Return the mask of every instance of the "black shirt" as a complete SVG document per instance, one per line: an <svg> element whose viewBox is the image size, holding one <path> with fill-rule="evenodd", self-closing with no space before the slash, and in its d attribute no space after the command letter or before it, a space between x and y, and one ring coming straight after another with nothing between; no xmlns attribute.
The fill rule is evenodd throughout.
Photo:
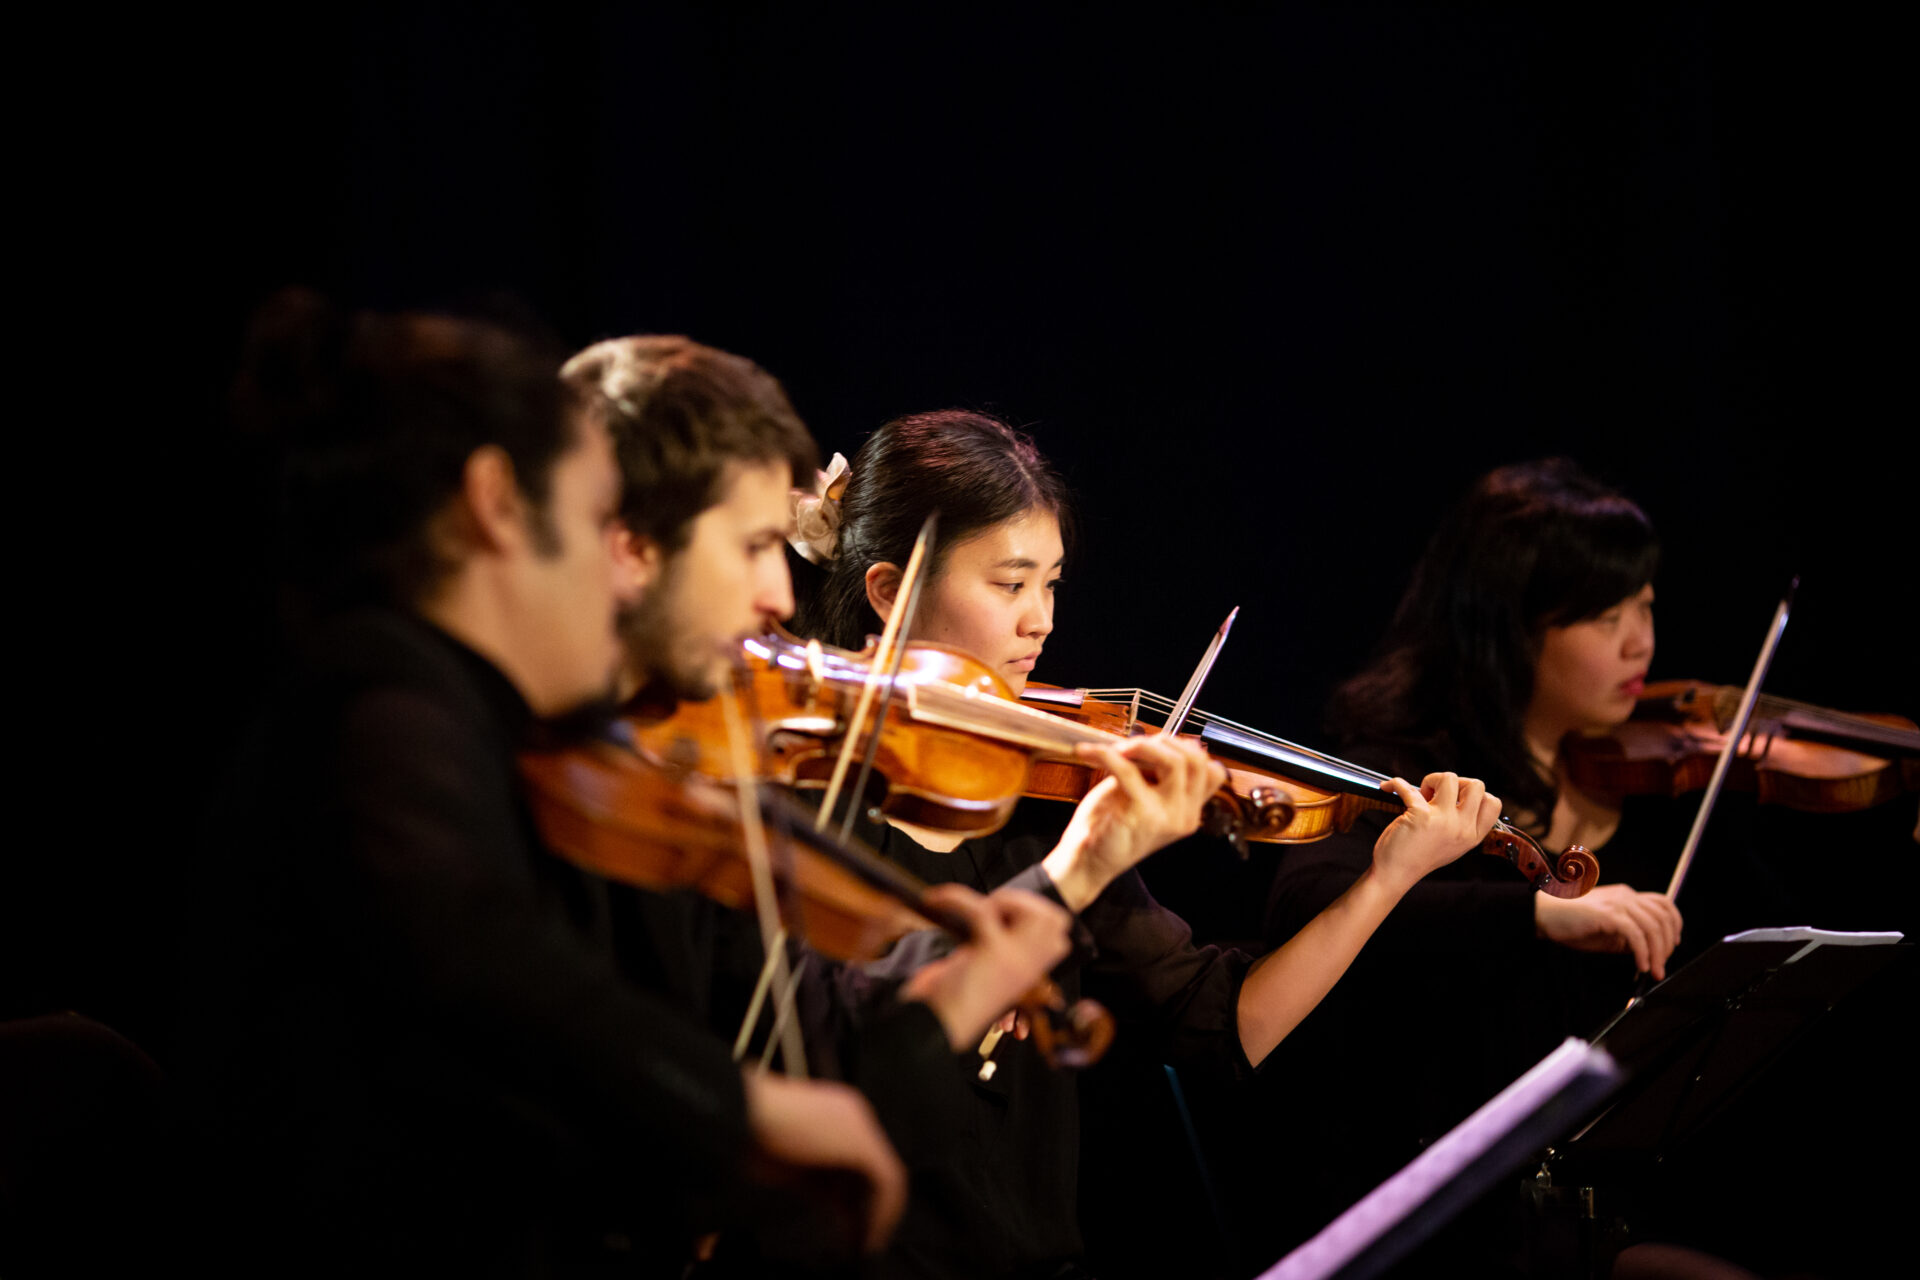
<svg viewBox="0 0 1920 1280"><path fill-rule="evenodd" d="M1084 1252L1075 1210L1081 1121L1075 1074L1046 1065L1030 1040L1001 1039L990 1079L980 1079L981 1058L974 1051L961 1054L949 1065L962 1088L950 1097L953 1158L915 1178L912 1201L881 1270L897 1276L1045 1276L1066 1273ZM1252 958L1238 951L1194 947L1186 924L1153 900L1137 873L1118 878L1080 917L1094 944L1089 954L1065 963L1054 975L1069 1002L1084 994L1099 1000L1115 1015L1122 1041L1165 1059L1196 1062L1227 1076L1251 1073L1238 1039L1236 1000ZM924 881L962 883L982 892L1009 884L1060 898L1039 863L1055 844L1071 810L1028 800L1004 830L943 853L925 849L896 828L865 826L860 836ZM884 972L908 972L944 945L928 935L913 935L876 967Z"/></svg>
<svg viewBox="0 0 1920 1280"><path fill-rule="evenodd" d="M1574 952L1536 937L1533 890L1504 860L1471 851L1422 878L1396 905L1339 983L1271 1057L1261 1085L1265 1115L1249 1121L1249 1131L1286 1136L1294 1158L1266 1165L1262 1248L1274 1256L1314 1232L1510 1083L1570 1035L1591 1036L1626 1003L1635 979L1631 956ZM1364 814L1349 832L1281 852L1265 919L1268 945L1282 944L1350 886L1371 863L1373 847L1391 814ZM1661 889L1665 878L1655 870L1663 850L1671 858L1674 815L1671 803L1652 797L1629 800L1615 837L1597 852L1603 882ZM1362 746L1351 755L1356 761L1418 779L1437 765ZM1498 1246L1513 1234L1481 1224L1461 1229L1475 1248ZM1498 1266L1498 1260L1475 1259L1474 1266Z"/></svg>
<svg viewBox="0 0 1920 1280"><path fill-rule="evenodd" d="M530 714L512 685L483 658L414 617L374 611L332 625L251 740L233 783L216 807L191 951L182 1056L201 1191L182 1209L189 1241L235 1266L278 1273L410 1261L465 1274L551 1274L646 1264L677 1269L688 1237L731 1197L747 1139L740 1074L688 995L702 985L696 936L663 936L652 987L634 981L618 946L611 888L543 850L519 795L514 759Z"/></svg>

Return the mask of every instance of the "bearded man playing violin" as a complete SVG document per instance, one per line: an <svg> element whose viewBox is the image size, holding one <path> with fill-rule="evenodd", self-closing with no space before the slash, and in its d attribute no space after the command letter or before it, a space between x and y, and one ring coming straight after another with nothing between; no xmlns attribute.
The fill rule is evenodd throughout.
<svg viewBox="0 0 1920 1280"><path fill-rule="evenodd" d="M624 484L609 545L620 597L618 699L646 705L711 699L726 689L743 641L792 614L793 602L784 551L791 522L789 494L797 479L812 476L815 447L778 383L749 361L673 335L605 340L575 355L563 369L567 383L604 408ZM932 889L927 902L967 924L968 941L913 972L875 978L794 947L801 977L796 1003L812 1068L842 1074L871 1097L910 1167L939 1163L950 1146L927 1092L951 1088L951 1054L977 1042L992 1022L1067 953L1067 912L1036 894L1016 889L985 895L960 885ZM707 974L694 985L725 994L708 1011L716 1020L735 1017L764 960L762 941L754 919L685 894L625 892L624 939L631 967L657 975Z"/></svg>

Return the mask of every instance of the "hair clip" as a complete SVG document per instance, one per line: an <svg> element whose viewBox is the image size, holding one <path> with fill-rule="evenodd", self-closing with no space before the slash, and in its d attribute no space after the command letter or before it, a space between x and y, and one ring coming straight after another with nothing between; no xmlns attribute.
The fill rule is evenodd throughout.
<svg viewBox="0 0 1920 1280"><path fill-rule="evenodd" d="M795 487L790 492L790 510L793 528L787 540L799 555L814 564L823 566L836 558L841 520L840 500L850 477L850 464L844 455L835 452L826 470L818 472L813 491Z"/></svg>

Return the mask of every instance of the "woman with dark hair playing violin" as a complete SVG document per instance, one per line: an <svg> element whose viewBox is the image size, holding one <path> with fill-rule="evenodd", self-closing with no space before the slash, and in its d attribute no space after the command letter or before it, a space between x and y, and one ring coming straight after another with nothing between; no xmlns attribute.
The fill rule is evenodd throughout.
<svg viewBox="0 0 1920 1280"><path fill-rule="evenodd" d="M1633 713L1654 649L1652 580L1660 549L1651 526L1636 505L1595 483L1565 459L1503 468L1487 475L1435 536L1395 614L1378 660L1336 692L1330 716L1338 747L1395 767L1412 767L1422 759L1447 760L1496 781L1512 809L1548 848L1605 846L1620 825L1617 804L1567 783L1558 757L1567 734L1616 726ZM1631 952L1639 971L1661 978L1679 935L1679 917L1669 899L1615 883L1572 900L1513 891L1504 895L1513 909L1530 910L1539 937L1576 950ZM1311 859L1292 857L1276 890L1276 926L1283 928L1306 908L1289 906ZM1435 901L1454 892L1435 880L1417 895Z"/></svg>
<svg viewBox="0 0 1920 1280"><path fill-rule="evenodd" d="M1407 810L1380 835L1367 870L1285 947L1257 959L1240 951L1195 947L1186 924L1154 901L1132 868L1152 852L1198 828L1202 804L1220 785L1222 771L1190 743L1143 737L1088 753L1109 774L1076 809L1063 835L1050 807L1027 804L1001 832L974 840L895 822L863 829L864 839L923 879L988 889L1009 882L1043 891L1079 913L1095 944L1094 956L1057 974L1070 996L1093 993L1115 1011L1123 1037L1145 1038L1166 1058L1210 1063L1226 1075L1250 1075L1332 986L1388 911L1426 873L1479 843L1498 814L1499 803L1478 781L1431 771L1418 788L1396 778L1390 786ZM1016 693L1024 686L1054 625L1054 596L1071 522L1064 486L1029 440L990 416L952 410L897 419L873 434L847 469L837 461L814 496L796 498L797 550L825 572L802 596L797 630L829 644L857 649L892 610L915 537L928 512L939 511L938 534L909 638L966 648L998 673ZM1078 1114L1074 1081L1039 1067L1011 1035L960 1061L969 1089L961 1130L965 1148L938 1181L919 1181L890 1258L903 1275L1079 1275L1082 1245L1076 1218ZM910 967L927 955L925 937L915 934L882 963Z"/></svg>
<svg viewBox="0 0 1920 1280"><path fill-rule="evenodd" d="M1329 716L1337 752L1377 769L1408 770L1442 760L1490 779L1517 820L1551 849L1582 843L1616 876L1635 862L1617 844L1619 803L1568 783L1559 757L1567 734L1616 726L1632 713L1654 650L1652 579L1660 553L1653 529L1640 509L1562 459L1507 467L1485 475L1439 529L1419 562L1374 663L1337 690ZM1301 1208L1292 1232L1304 1235L1455 1124L1568 1035L1593 1033L1603 1004L1617 1012L1637 971L1663 978L1681 933L1681 915L1667 896L1614 882L1573 900L1536 894L1465 859L1414 886L1342 987L1275 1061L1275 1123L1293 1118L1302 1088L1325 1100L1368 1099L1365 1111L1314 1137L1315 1173L1286 1199ZM1278 864L1265 923L1269 944L1284 943L1364 868L1373 825L1363 819L1349 834L1288 851ZM1588 1013L1572 1008L1583 994L1614 989ZM1626 953L1633 960L1573 956L1571 952Z"/></svg>

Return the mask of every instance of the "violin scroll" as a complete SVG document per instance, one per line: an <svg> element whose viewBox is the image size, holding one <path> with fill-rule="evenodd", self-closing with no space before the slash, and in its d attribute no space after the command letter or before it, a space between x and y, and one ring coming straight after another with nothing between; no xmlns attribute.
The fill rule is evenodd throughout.
<svg viewBox="0 0 1920 1280"><path fill-rule="evenodd" d="M1506 858L1536 890L1554 897L1569 899L1582 897L1596 885L1599 872L1598 861L1591 851L1580 845L1571 845L1556 857L1550 857L1538 843L1525 833L1503 822L1495 825L1481 847Z"/></svg>
<svg viewBox="0 0 1920 1280"><path fill-rule="evenodd" d="M1040 1006L1050 1016L1030 1019L1031 1031L1037 1048L1047 1062L1066 1069L1082 1069L1096 1063L1111 1045L1115 1030L1112 1015L1096 1001L1083 998L1068 1006L1057 986L1049 980L1022 1007Z"/></svg>
<svg viewBox="0 0 1920 1280"><path fill-rule="evenodd" d="M1274 842L1294 821L1295 807L1275 786L1255 785L1243 793L1226 788L1208 799L1202 817L1202 829L1207 835L1227 838L1238 855L1243 860L1249 856L1249 841Z"/></svg>

